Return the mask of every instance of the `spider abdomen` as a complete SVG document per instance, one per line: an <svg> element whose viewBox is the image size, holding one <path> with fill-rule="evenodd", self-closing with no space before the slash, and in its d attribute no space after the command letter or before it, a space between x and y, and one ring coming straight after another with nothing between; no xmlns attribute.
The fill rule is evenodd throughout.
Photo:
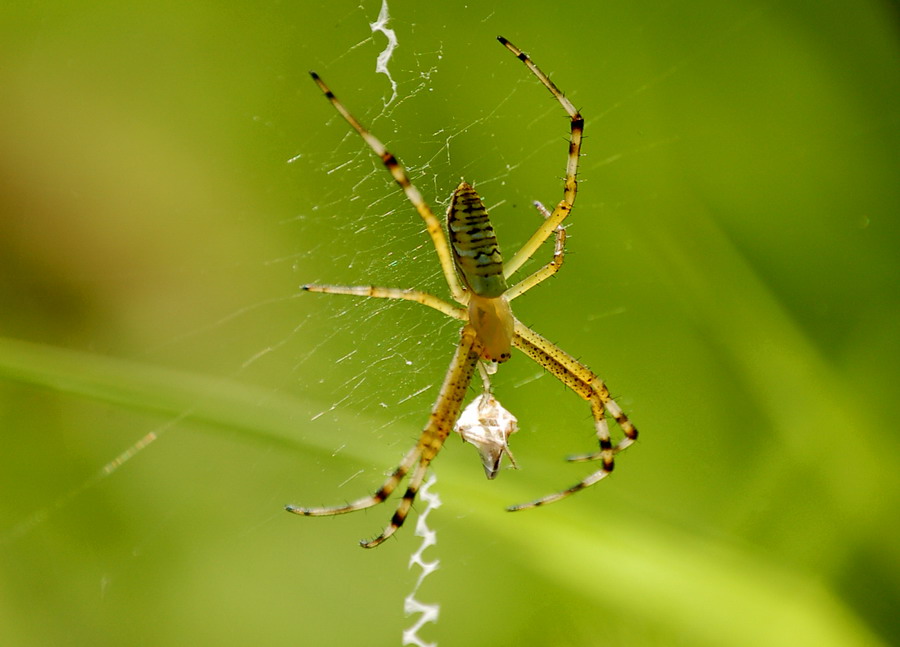
<svg viewBox="0 0 900 647"><path fill-rule="evenodd" d="M503 262L498 242L488 215L483 203L477 193L469 184L463 182L454 190L447 216L447 225L450 245L456 266L467 287L478 296L492 298L500 297L507 289L507 283L503 271Z"/></svg>

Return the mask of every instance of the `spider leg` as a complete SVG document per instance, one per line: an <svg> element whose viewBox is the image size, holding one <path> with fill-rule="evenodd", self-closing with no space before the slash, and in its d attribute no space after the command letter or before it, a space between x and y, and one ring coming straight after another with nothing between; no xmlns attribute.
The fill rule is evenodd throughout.
<svg viewBox="0 0 900 647"><path fill-rule="evenodd" d="M618 453L629 447L637 439L638 431L633 425L618 405L611 397L602 382L598 379L599 385L593 385L595 389L606 392L605 408L616 421L619 426L624 430L626 435L613 449L613 453ZM603 450L591 453L566 456L566 460L572 462L583 462L592 461L602 457Z"/></svg>
<svg viewBox="0 0 900 647"><path fill-rule="evenodd" d="M515 333L514 342L518 346L519 339L527 343L557 364L564 374L570 377L564 378L550 368L547 369L567 385L578 393L577 389L567 383L565 379L576 378L597 395L623 432L625 437L615 448L616 453L628 447L637 439L638 431L630 421L627 416L613 399L603 381L586 366L554 344L517 320L515 324ZM543 364L538 358L532 358L539 363Z"/></svg>
<svg viewBox="0 0 900 647"><path fill-rule="evenodd" d="M571 134L570 138L563 198L557 205L551 214L516 254L504 265L504 275L507 279L524 264L550 236L568 215L574 204L577 192L577 177L578 161L583 137L584 119L571 102L533 61L530 57L502 36L498 36L498 41L523 62L548 90L564 109L571 121Z"/></svg>
<svg viewBox="0 0 900 647"><path fill-rule="evenodd" d="M419 462L410 478L407 489L389 524L380 535L372 540L360 542L363 547L372 548L382 543L403 525L425 477L430 462L437 456L459 415L462 403L481 355L481 346L476 337L475 330L469 324L462 328L461 338L426 426L421 435L415 449L419 456Z"/></svg>
<svg viewBox="0 0 900 647"><path fill-rule="evenodd" d="M301 286L302 290L310 292L369 297L402 300L413 301L439 311L450 317L465 321L467 320L466 311L450 304L431 294L411 289L389 288L370 286L345 286L310 284Z"/></svg>
<svg viewBox="0 0 900 647"><path fill-rule="evenodd" d="M567 238L565 228L561 224L555 228L555 242L552 260L547 264L529 276L507 290L504 294L508 301L512 300L521 295L559 271L564 261L565 255L565 245ZM552 217L549 211L539 202L535 202L536 206L546 219Z"/></svg>
<svg viewBox="0 0 900 647"><path fill-rule="evenodd" d="M378 546L402 526L422 484L431 461L437 456L459 415L461 406L481 354L481 344L477 341L475 331L469 324L462 328L461 339L457 347L427 424L423 430L417 443L406 455L400 464L375 493L345 505L313 508L289 505L285 510L304 516L327 516L347 513L371 507L385 501L408 473L412 472L407 488L399 505L388 525L378 537L368 541L360 541L362 547L369 548Z"/></svg>
<svg viewBox="0 0 900 647"><path fill-rule="evenodd" d="M290 505L284 506L287 511L304 516L327 516L343 514L372 507L386 500L399 484L420 457L421 453L420 447L417 445L408 452L399 465L390 476L375 493L344 505L338 506L316 507L312 508Z"/></svg>
<svg viewBox="0 0 900 647"><path fill-rule="evenodd" d="M524 503L511 505L507 507L507 511L515 511L542 506L568 497L596 483L606 477L611 471L603 467L589 475L574 485L559 492L541 497L532 501Z"/></svg>
<svg viewBox="0 0 900 647"><path fill-rule="evenodd" d="M598 482L614 470L614 456L628 447L637 439L638 431L611 397L603 382L588 368L547 340L517 321L515 325L514 345L546 369L564 384L584 399L590 402L600 448L598 452L570 457L569 460L577 461L601 459L602 463L600 468L574 485L562 491L542 497L533 501L508 507L509 511L514 511L544 505L567 497ZM608 410L626 436L613 447L605 414Z"/></svg>
<svg viewBox="0 0 900 647"><path fill-rule="evenodd" d="M373 548L379 545L392 535L399 528L403 525L426 475L427 469L430 461L420 458L419 462L416 466L412 474L406 491L389 524L379 536L371 540L361 540L360 545L365 548Z"/></svg>
<svg viewBox="0 0 900 647"><path fill-rule="evenodd" d="M349 112L315 72L309 72L313 79L325 96L348 123L363 139L381 160L396 182L401 188L409 201L415 208L425 223L427 231L433 242L446 281L451 294L456 301L464 302L464 291L458 280L447 240L440 222L417 189L412 183L406 171L396 157Z"/></svg>

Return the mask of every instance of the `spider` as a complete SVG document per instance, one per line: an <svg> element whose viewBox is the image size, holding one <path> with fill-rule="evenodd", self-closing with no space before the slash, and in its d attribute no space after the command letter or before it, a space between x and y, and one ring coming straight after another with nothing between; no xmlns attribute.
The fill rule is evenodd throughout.
<svg viewBox="0 0 900 647"><path fill-rule="evenodd" d="M576 178L584 125L583 116L530 57L500 35L497 40L515 55L550 92L570 117L571 127L563 198L551 213L538 203L534 203L545 218L533 235L511 259L504 263L488 214L477 192L464 181L453 192L447 214L447 234L397 158L349 112L314 71L311 76L326 98L380 159L424 221L435 248L446 283L456 305L419 290L369 286L303 285L303 291L414 301L463 322L460 339L428 421L418 440L383 484L372 494L344 505L329 507L286 506L287 511L304 516L324 516L342 514L369 508L385 501L409 474L407 488L387 527L375 539L359 542L365 548L377 547L403 525L429 467L456 423L469 385L479 363L483 374L495 370L498 364L510 359L512 347L516 347L590 404L600 450L566 458L570 461L601 461L598 469L570 487L529 502L507 507L512 511L540 506L563 499L600 481L614 470L614 456L637 440L638 431L615 402L601 379L582 363L517 320L510 309L511 301L556 273L563 263L566 235L562 223L571 211L576 197ZM511 287L507 280L554 234L555 246L551 261ZM487 477L494 478L506 443L488 457L481 446ZM625 436L613 446L606 418L607 411L615 420Z"/></svg>

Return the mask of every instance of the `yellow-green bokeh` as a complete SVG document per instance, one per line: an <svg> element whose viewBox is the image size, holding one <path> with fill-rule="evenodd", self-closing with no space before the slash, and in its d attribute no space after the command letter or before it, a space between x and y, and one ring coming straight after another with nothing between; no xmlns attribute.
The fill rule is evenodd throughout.
<svg viewBox="0 0 900 647"><path fill-rule="evenodd" d="M298 293L301 282L371 283L442 290L434 254L417 218L363 145L334 114L305 73L314 68L403 161L437 210L462 176L482 192L507 255L528 236L540 218L530 201L559 199L567 122L545 90L494 39L500 33L528 51L585 113L587 135L566 265L558 277L515 303L517 316L597 370L643 432L606 483L549 508L509 515L502 507L569 485L586 472L561 457L591 448L588 407L519 356L498 374L496 392L521 421L513 446L522 469L486 482L475 453L453 438L434 465L443 506L432 515L442 567L423 584L419 597L442 605L440 622L422 633L443 645L888 645L900 641L894 617L900 590L897 465L900 449L891 414L898 377L900 86L896 7L886 2L815 4L697 2L646 6L528 2L389 4L399 45L390 64L399 98L385 109L391 85L373 69L385 40L369 31L379 3L6 3L0 10L0 641L11 645L400 644L404 598L416 580L406 563L417 542L411 526L375 552L355 547L389 519L389 506L337 519L305 520L282 512L284 503L338 503L372 489L419 433L452 352L456 325L425 309Z"/></svg>

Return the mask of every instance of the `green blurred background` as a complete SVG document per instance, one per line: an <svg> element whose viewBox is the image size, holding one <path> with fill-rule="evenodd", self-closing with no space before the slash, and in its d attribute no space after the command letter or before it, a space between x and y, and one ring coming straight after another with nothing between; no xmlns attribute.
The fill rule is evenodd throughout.
<svg viewBox="0 0 900 647"><path fill-rule="evenodd" d="M826 3L718 2L575 5L549 2L393 3L390 9L399 44L390 63L398 98L374 64L386 41L368 28L380 9L378 2L221 3L3 3L0 13L0 639L3 645L397 645L404 627L403 600L418 576L406 564L418 544L413 523L375 552L355 546L387 523L392 504L338 519L304 519L282 512L283 503L335 504L370 492L419 434L452 352L458 325L418 306L297 293L304 282L371 283L445 291L423 226L374 159L320 95L305 73L314 68L403 161L438 211L462 175L483 193L508 255L540 220L530 201L560 199L568 122L543 88L494 39L501 33L535 57L588 119L579 197L569 228L571 253L560 276L515 303L517 315L601 374L643 434L608 481L561 504L512 515L502 508L572 484L589 469L561 458L593 447L589 409L520 355L498 374L496 392L521 423L512 445L522 469L487 482L474 451L453 438L434 465L443 506L429 516L440 542L425 555L442 563L419 591L420 600L441 603L441 619L421 634L444 645L899 645L898 437L890 422L898 376L900 133L897 15L894 3L847 0Z"/></svg>

